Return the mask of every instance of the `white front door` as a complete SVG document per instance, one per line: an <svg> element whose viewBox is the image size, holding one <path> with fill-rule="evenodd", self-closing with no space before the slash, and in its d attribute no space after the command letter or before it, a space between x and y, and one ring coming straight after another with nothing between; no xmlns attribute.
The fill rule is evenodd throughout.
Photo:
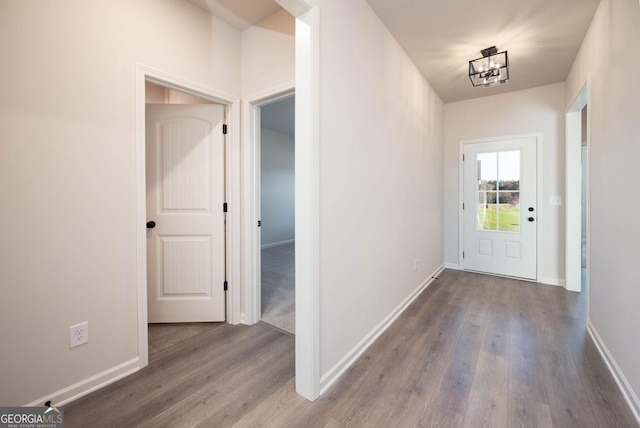
<svg viewBox="0 0 640 428"><path fill-rule="evenodd" d="M205 105L146 105L146 167L147 221L156 223L147 225L148 323L225 321L225 220L223 211L225 174L225 154L223 130L224 106L209 104Z"/></svg>
<svg viewBox="0 0 640 428"><path fill-rule="evenodd" d="M463 193L464 197L463 214L463 263L464 269L507 276L536 280L537 258L537 161L536 137L525 137L516 139L464 144L463 171Z"/></svg>

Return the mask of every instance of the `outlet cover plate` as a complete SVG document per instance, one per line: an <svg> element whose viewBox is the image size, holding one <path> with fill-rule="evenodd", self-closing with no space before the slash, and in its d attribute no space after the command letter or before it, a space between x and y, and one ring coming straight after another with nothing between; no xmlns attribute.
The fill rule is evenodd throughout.
<svg viewBox="0 0 640 428"><path fill-rule="evenodd" d="M79 346L88 342L89 338L88 326L88 322L84 322L79 324L73 325L69 327L69 338L70 342L69 344L70 348L73 348Z"/></svg>

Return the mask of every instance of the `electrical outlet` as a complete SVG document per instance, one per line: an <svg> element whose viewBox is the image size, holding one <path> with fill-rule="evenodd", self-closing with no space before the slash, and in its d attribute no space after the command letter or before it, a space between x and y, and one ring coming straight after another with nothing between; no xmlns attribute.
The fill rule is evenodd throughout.
<svg viewBox="0 0 640 428"><path fill-rule="evenodd" d="M70 343L70 349L81 345L87 343L89 339L88 322L84 322L82 323L70 326L69 329L70 337L69 335Z"/></svg>
<svg viewBox="0 0 640 428"><path fill-rule="evenodd" d="M414 271L416 271L418 270L418 259L414 259L414 265L413 263Z"/></svg>

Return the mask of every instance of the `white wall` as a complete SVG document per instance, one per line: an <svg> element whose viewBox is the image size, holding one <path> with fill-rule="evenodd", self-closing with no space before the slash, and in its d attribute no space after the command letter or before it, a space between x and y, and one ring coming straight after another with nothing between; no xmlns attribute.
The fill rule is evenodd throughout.
<svg viewBox="0 0 640 428"><path fill-rule="evenodd" d="M459 264L459 230L458 219L459 197L459 144L461 140L475 139L541 132L543 136L543 170L542 189L537 189L542 195L543 206L538 208L539 225L542 229L541 240L538 244L542 246L541 275L538 281L558 284L564 280L564 206L549 206L549 197L553 195L563 196L564 182L564 84L560 83L504 94L484 97L445 105L445 207L445 262L454 265Z"/></svg>
<svg viewBox="0 0 640 428"><path fill-rule="evenodd" d="M184 0L94 0L60 0L53 2L23 0L0 2L0 51L3 59L0 98L0 192L2 196L0 278L3 295L0 301L0 336L3 342L0 357L0 404L19 405L50 396L61 389L127 362L136 362L137 341L135 117L135 66L138 62L230 94L240 94L240 33ZM88 320L90 337L89 344L69 350L68 326Z"/></svg>
<svg viewBox="0 0 640 428"><path fill-rule="evenodd" d="M214 104L214 102L200 97L177 90L160 86L147 81L145 84L145 103L148 104Z"/></svg>
<svg viewBox="0 0 640 428"><path fill-rule="evenodd" d="M637 82L640 64L640 7L636 0L602 0L567 79L566 106L573 100L588 78L590 129L589 153L590 167L590 321L628 384L635 394L636 411L640 411L638 396L640 392L640 345L632 330L640 324L640 277L638 273L638 243L640 239L640 223L633 221L634 214L640 211L640 201L637 197L640 178L638 163L640 156L640 123L638 109L640 86Z"/></svg>
<svg viewBox="0 0 640 428"><path fill-rule="evenodd" d="M261 233L261 242L262 246L291 241L295 236L294 229L295 197L294 137L265 128L261 128L261 157L260 161L261 169Z"/></svg>
<svg viewBox="0 0 640 428"><path fill-rule="evenodd" d="M319 120L320 178L320 371L324 384L335 375L341 359L348 356L365 337L442 265L443 227L443 103L364 0L323 0L320 6L319 62L320 114ZM418 259L419 270L414 272L414 259Z"/></svg>
<svg viewBox="0 0 640 428"><path fill-rule="evenodd" d="M241 71L242 92L243 96L252 95L280 84L284 82L293 81L295 77L295 18L283 9L241 33L242 64Z"/></svg>

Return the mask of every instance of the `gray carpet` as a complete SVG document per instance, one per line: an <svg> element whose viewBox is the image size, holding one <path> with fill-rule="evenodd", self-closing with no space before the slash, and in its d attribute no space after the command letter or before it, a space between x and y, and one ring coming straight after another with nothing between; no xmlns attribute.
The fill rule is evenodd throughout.
<svg viewBox="0 0 640 428"><path fill-rule="evenodd" d="M262 321L295 335L295 244L291 243L261 250L262 261L261 266L261 299Z"/></svg>

